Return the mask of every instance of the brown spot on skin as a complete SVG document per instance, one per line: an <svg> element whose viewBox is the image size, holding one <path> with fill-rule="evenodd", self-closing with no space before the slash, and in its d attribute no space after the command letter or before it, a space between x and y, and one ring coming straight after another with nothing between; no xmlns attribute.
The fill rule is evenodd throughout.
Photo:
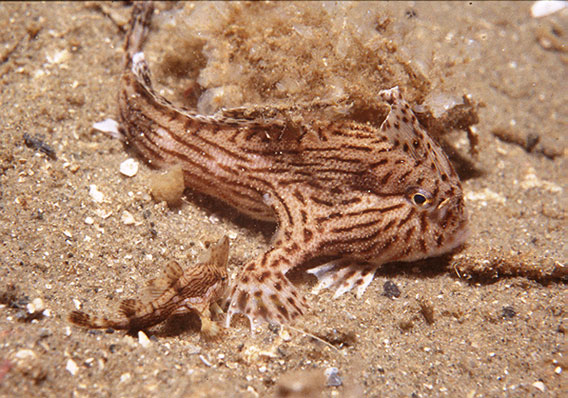
<svg viewBox="0 0 568 398"><path fill-rule="evenodd" d="M277 310L281 313L286 320L288 320L290 319L288 310L283 306L277 306Z"/></svg>
<svg viewBox="0 0 568 398"><path fill-rule="evenodd" d="M265 279L269 278L271 276L271 272L269 271L265 271L261 273L257 278L260 283L263 283Z"/></svg>
<svg viewBox="0 0 568 398"><path fill-rule="evenodd" d="M291 246L285 249L285 250L288 254L292 254L298 251L299 247L295 241Z"/></svg>
<svg viewBox="0 0 568 398"><path fill-rule="evenodd" d="M243 311L245 309L247 301L248 295L248 293L244 291L240 291L239 295L236 302L239 309L239 310Z"/></svg>
<svg viewBox="0 0 568 398"><path fill-rule="evenodd" d="M268 258L268 252L265 252L262 257L261 262L261 268L265 268L266 266L266 265Z"/></svg>
<svg viewBox="0 0 568 398"><path fill-rule="evenodd" d="M257 317L262 317L260 318L267 319L268 317L268 312L267 308L263 305L262 304L259 308L257 315Z"/></svg>
<svg viewBox="0 0 568 398"><path fill-rule="evenodd" d="M304 242L308 242L312 239L313 235L312 231L308 230L309 229L304 229Z"/></svg>

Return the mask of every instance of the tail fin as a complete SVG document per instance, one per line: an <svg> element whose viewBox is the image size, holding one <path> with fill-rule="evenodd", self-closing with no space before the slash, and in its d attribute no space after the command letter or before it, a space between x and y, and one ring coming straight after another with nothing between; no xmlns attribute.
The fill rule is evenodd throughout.
<svg viewBox="0 0 568 398"><path fill-rule="evenodd" d="M93 329L103 329L108 328L119 329L123 329L127 328L128 324L123 322L112 321L108 319L95 317L81 311L73 311L69 314L68 319L69 321L74 324L81 327Z"/></svg>

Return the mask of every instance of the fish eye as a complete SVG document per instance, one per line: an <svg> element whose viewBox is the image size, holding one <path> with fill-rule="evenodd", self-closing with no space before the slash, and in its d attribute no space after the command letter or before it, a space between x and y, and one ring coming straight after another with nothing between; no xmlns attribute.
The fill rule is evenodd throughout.
<svg viewBox="0 0 568 398"><path fill-rule="evenodd" d="M410 200L415 206L423 208L426 207L431 204L431 199L429 194L421 190L415 190L412 192L410 192Z"/></svg>
<svg viewBox="0 0 568 398"><path fill-rule="evenodd" d="M415 193L412 198L414 203L418 205L422 205L426 203L427 201L427 199L423 194L419 193Z"/></svg>

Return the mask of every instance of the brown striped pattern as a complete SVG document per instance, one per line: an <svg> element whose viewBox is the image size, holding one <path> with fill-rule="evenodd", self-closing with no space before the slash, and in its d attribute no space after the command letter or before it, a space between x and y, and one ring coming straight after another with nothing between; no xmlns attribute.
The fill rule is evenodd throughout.
<svg viewBox="0 0 568 398"><path fill-rule="evenodd" d="M105 317L95 317L80 311L72 311L69 316L69 321L79 326L90 328L107 328L131 330L139 330L148 328L164 321L173 314L194 311L200 315L205 325L208 321L210 304L215 303L226 295L228 282L227 273L227 264L229 248L228 238L224 237L218 243L211 247L207 258L203 261L188 268L184 271L177 263L170 263L166 268L163 275L159 278L149 281L146 290L147 299L126 299L120 304L119 311L121 315L120 319L109 319Z"/></svg>
<svg viewBox="0 0 568 398"><path fill-rule="evenodd" d="M284 275L288 270L312 258L320 256L348 257L377 265L391 261L408 261L447 252L463 242L467 221L460 182L445 154L420 126L410 107L401 97L397 88L380 92L381 97L392 109L380 128L351 121L319 121L287 127L287 118L279 118L283 108L255 107L221 111L211 117L175 106L154 92L147 65L140 50L152 16L143 5L136 4L133 14L133 22L127 42L125 67L119 100L120 122L126 139L149 163L161 167L180 163L188 186L219 199L251 217L277 221L278 228L273 247L261 257L247 263L232 289L227 325L235 313L244 313L254 326L261 321L287 322L304 312L306 303ZM369 274L369 267L363 267L366 274L348 271L341 274L345 281L361 286L362 280L352 280Z"/></svg>

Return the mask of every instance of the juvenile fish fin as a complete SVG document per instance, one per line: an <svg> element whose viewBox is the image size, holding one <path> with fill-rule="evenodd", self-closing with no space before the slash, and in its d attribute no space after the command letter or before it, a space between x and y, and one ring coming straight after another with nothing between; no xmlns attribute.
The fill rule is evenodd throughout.
<svg viewBox="0 0 568 398"><path fill-rule="evenodd" d="M126 299L121 302L119 308L119 312L127 318L132 318L140 314L144 310L144 305L141 301L133 299Z"/></svg>
<svg viewBox="0 0 568 398"><path fill-rule="evenodd" d="M356 287L356 294L357 298L361 298L373 278L378 265L366 263L353 263L350 259L333 261L311 269L306 272L312 274L318 278L318 284L311 292L317 295L323 288L336 289L333 298L335 299Z"/></svg>
<svg viewBox="0 0 568 398"><path fill-rule="evenodd" d="M183 270L177 262L171 261L165 266L161 276L147 281L146 286L142 289L141 293L144 302L150 302L161 296L165 291L176 283L183 274Z"/></svg>
<svg viewBox="0 0 568 398"><path fill-rule="evenodd" d="M104 317L100 317L92 316L84 312L80 311L72 311L68 316L69 322L81 327L93 329L102 329L106 328L123 329L128 325L127 321L111 320Z"/></svg>
<svg viewBox="0 0 568 398"><path fill-rule="evenodd" d="M226 269L228 260L229 252L229 240L227 236L223 236L217 243L210 247L208 255L207 261L203 261L213 265L222 270Z"/></svg>

